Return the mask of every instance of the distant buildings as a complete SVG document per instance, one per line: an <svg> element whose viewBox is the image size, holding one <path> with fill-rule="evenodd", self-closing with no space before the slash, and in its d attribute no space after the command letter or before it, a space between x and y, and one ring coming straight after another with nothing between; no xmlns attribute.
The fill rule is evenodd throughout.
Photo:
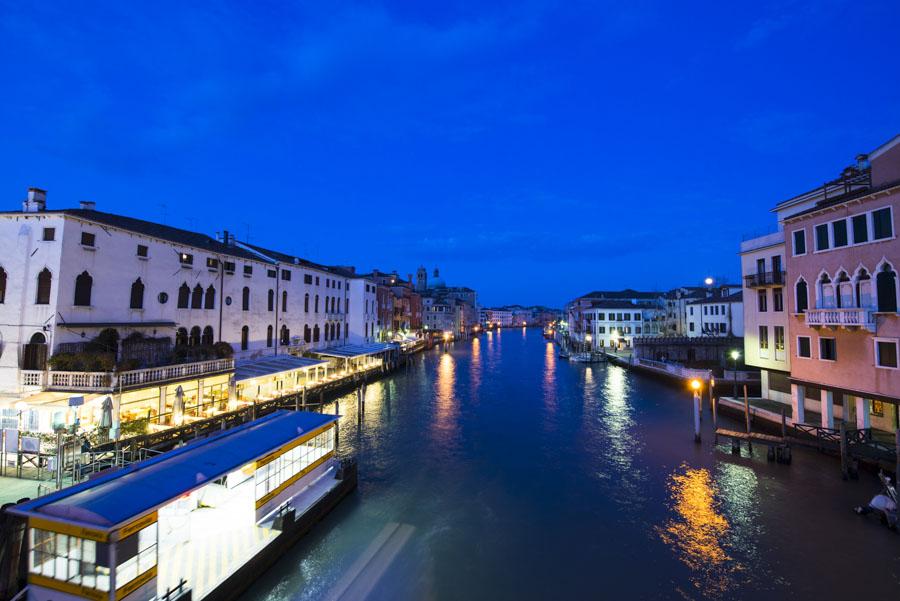
<svg viewBox="0 0 900 601"><path fill-rule="evenodd" d="M723 286L710 291L708 296L686 302L687 316L687 336L692 338L704 336L723 337L744 337L742 292L739 287Z"/></svg>
<svg viewBox="0 0 900 601"><path fill-rule="evenodd" d="M810 422L807 411L815 411L817 424L831 429L840 418L859 428L874 426L892 431L900 426L900 379L897 362L900 343L900 317L897 312L898 286L897 270L900 254L896 222L900 195L900 135L868 154L862 155L837 178L806 193L788 199L774 207L778 220L777 232L742 243L741 255L744 278L746 338L745 353L747 363L763 369L763 396L792 404L794 422Z"/></svg>

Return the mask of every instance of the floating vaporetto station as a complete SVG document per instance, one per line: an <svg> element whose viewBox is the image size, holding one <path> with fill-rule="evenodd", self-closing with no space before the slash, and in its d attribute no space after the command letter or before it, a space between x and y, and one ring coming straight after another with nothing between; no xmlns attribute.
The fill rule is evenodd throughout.
<svg viewBox="0 0 900 601"><path fill-rule="evenodd" d="M74 598L139 601L155 599L226 599L235 597L356 485L356 465L335 459L337 416L304 412L281 411L155 457L9 509L28 520L28 599L35 601L70 600Z"/></svg>

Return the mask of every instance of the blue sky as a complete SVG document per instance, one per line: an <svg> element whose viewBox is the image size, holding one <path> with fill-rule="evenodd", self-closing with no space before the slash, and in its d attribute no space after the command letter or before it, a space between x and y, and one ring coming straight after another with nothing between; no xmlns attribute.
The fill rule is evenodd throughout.
<svg viewBox="0 0 900 601"><path fill-rule="evenodd" d="M28 186L46 187L51 209L91 199L102 209L211 233L227 228L255 242L328 263L413 273L418 265L439 266L448 283L475 286L484 304L528 303L558 304L595 288L665 288L698 282L709 273L737 279L740 239L774 229L770 207L835 175L855 157L900 132L899 2L856 1L704 3L488 1L316 3L108 3L0 2L0 191L5 209L17 208Z"/></svg>

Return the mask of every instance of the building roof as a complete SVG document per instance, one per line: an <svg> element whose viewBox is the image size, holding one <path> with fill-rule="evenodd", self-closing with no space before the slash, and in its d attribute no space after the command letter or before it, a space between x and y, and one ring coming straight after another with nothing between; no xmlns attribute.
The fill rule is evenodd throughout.
<svg viewBox="0 0 900 601"><path fill-rule="evenodd" d="M235 368L235 378L237 382L254 378L267 376L302 369L307 369L328 364L325 360L294 356L288 354L276 355L259 359L239 362Z"/></svg>
<svg viewBox="0 0 900 601"><path fill-rule="evenodd" d="M376 354L397 349L397 345L390 343L372 343L361 345L348 345L311 351L313 353L321 356L341 358L354 358Z"/></svg>
<svg viewBox="0 0 900 601"><path fill-rule="evenodd" d="M713 296L688 302L686 304L691 305L714 304L742 302L742 291L738 291L730 294L723 294L717 291Z"/></svg>
<svg viewBox="0 0 900 601"><path fill-rule="evenodd" d="M181 245L190 246L216 254L228 255L238 258L264 261L262 258L240 247L225 244L207 235L165 225L134 218L89 209L71 208L72 209L46 210L35 213L24 213L20 211L8 211L0 213L5 215L32 216L38 216L47 214L56 215L65 215L104 225L137 233Z"/></svg>
<svg viewBox="0 0 900 601"><path fill-rule="evenodd" d="M627 301L615 300L604 300L602 301L596 301L592 302L590 308L593 309L636 309L647 308Z"/></svg>
<svg viewBox="0 0 900 601"><path fill-rule="evenodd" d="M627 299L650 300L654 300L662 296L662 293L650 291L638 291L631 289L626 289L618 291L593 291L578 298L585 299L624 300Z"/></svg>
<svg viewBox="0 0 900 601"><path fill-rule="evenodd" d="M51 494L10 508L13 513L25 516L57 519L107 530L128 522L188 492L203 486L245 465L302 436L337 420L339 416L306 412L278 411L267 416L203 439L194 441L183 447L131 465Z"/></svg>
<svg viewBox="0 0 900 601"><path fill-rule="evenodd" d="M286 253L264 248L260 246L244 242L239 242L242 246L246 247L275 261L311 268L333 273L339 276L346 277L354 277L353 271L346 268L325 265L317 263Z"/></svg>

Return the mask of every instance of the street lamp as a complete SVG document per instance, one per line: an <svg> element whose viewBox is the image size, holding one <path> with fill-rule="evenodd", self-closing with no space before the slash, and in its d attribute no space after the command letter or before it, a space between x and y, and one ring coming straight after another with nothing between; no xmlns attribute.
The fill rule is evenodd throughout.
<svg viewBox="0 0 900 601"><path fill-rule="evenodd" d="M700 399L702 384L700 380L695 378L690 381L690 387L693 392L693 407L694 429L694 439L696 443L701 442L700 429Z"/></svg>
<svg viewBox="0 0 900 601"><path fill-rule="evenodd" d="M740 357L740 352L737 350L731 350L730 356L733 361L733 398L737 398L736 378L737 366L737 362Z"/></svg>

